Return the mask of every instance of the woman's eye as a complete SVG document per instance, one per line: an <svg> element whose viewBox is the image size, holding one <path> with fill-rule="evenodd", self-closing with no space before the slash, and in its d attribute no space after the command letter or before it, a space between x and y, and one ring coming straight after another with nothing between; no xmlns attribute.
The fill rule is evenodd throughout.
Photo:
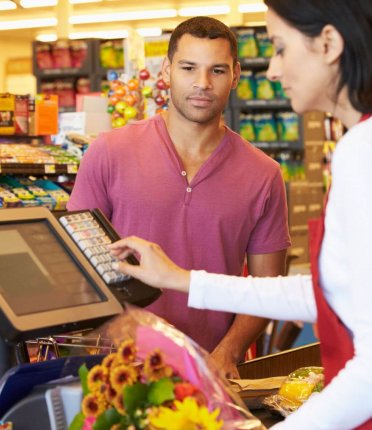
<svg viewBox="0 0 372 430"><path fill-rule="evenodd" d="M279 56L283 55L284 51L284 48L282 47L278 47L280 48L275 48L275 55Z"/></svg>

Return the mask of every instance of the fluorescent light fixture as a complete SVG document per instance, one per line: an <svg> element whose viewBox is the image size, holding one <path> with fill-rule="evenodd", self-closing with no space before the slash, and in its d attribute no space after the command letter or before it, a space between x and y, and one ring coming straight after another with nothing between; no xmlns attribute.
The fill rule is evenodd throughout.
<svg viewBox="0 0 372 430"><path fill-rule="evenodd" d="M7 30L22 29L29 28L48 27L57 26L57 18L40 18L38 19L20 20L10 21L6 21L0 22L0 30Z"/></svg>
<svg viewBox="0 0 372 430"><path fill-rule="evenodd" d="M12 10L17 8L17 6L14 2L10 1L1 1L0 4L0 10Z"/></svg>
<svg viewBox="0 0 372 430"><path fill-rule="evenodd" d="M55 34L40 34L36 36L36 40L42 42L53 42L57 40L57 35Z"/></svg>
<svg viewBox="0 0 372 430"><path fill-rule="evenodd" d="M128 37L128 31L124 30L110 30L108 31L94 31L78 32L74 32L69 34L69 39L85 39L90 38L111 39L122 39Z"/></svg>
<svg viewBox="0 0 372 430"><path fill-rule="evenodd" d="M156 37L161 35L162 33L162 29L159 27L154 27L150 28L139 28L135 30L143 37Z"/></svg>
<svg viewBox="0 0 372 430"><path fill-rule="evenodd" d="M169 18L176 17L177 13L176 9L160 9L156 10L150 10L127 12L112 13L102 14L80 15L75 15L69 18L69 22L72 24L77 24L96 23L105 22L126 21L133 20L156 19Z"/></svg>
<svg viewBox="0 0 372 430"><path fill-rule="evenodd" d="M101 0L69 0L69 3L72 4L76 4L91 3L95 3L103 1Z"/></svg>
<svg viewBox="0 0 372 430"><path fill-rule="evenodd" d="M41 7L56 6L58 2L58 0L21 0L20 3L20 5L24 8L32 8Z"/></svg>
<svg viewBox="0 0 372 430"><path fill-rule="evenodd" d="M267 11L267 7L264 3L260 3L256 2L258 3L251 3L243 4L239 5L239 12L242 13L250 13L265 12Z"/></svg>
<svg viewBox="0 0 372 430"><path fill-rule="evenodd" d="M218 6L210 6L194 7L180 8L178 12L179 16L188 17L186 16L191 16L214 15L222 15L230 13L230 7L227 5L222 5Z"/></svg>

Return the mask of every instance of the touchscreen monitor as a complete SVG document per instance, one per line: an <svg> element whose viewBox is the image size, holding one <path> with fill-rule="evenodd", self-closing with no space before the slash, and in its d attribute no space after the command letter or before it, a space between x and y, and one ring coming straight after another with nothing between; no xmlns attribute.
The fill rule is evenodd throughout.
<svg viewBox="0 0 372 430"><path fill-rule="evenodd" d="M113 296L104 283L91 267L48 209L42 208L24 208L20 209L1 209L0 214L0 336L8 340L27 339L37 335L47 335L69 330L95 326L107 318L120 313L122 306Z"/></svg>

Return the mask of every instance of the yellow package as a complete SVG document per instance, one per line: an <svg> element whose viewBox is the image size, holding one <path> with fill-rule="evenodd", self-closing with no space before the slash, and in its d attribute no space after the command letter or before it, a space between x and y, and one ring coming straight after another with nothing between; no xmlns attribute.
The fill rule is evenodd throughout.
<svg viewBox="0 0 372 430"><path fill-rule="evenodd" d="M7 135L13 135L15 132L15 120L14 116L15 106L15 96L11 94L7 93L2 93L0 96L0 134Z"/></svg>

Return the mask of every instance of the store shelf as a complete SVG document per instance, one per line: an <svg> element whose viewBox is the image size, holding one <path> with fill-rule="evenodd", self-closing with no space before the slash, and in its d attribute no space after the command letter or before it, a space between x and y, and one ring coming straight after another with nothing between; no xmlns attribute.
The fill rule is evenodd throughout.
<svg viewBox="0 0 372 430"><path fill-rule="evenodd" d="M15 175L13 174L32 175L71 174L76 174L78 169L78 164L51 164L19 163L0 163L0 174L8 174Z"/></svg>
<svg viewBox="0 0 372 430"><path fill-rule="evenodd" d="M38 70L36 76L40 78L65 78L66 76L71 77L79 77L88 75L91 71L86 67L82 68L62 68L48 69Z"/></svg>
<svg viewBox="0 0 372 430"><path fill-rule="evenodd" d="M303 149L303 146L301 141L274 141L272 142L268 141L262 142L258 142L252 141L251 144L261 149L268 149L272 150L277 149L301 150Z"/></svg>
<svg viewBox="0 0 372 430"><path fill-rule="evenodd" d="M254 58L239 58L238 60L241 65L242 68L256 69L256 68L260 69L264 69L268 68L270 62L270 58L258 57Z"/></svg>
<svg viewBox="0 0 372 430"><path fill-rule="evenodd" d="M260 109L260 110L264 109L268 110L287 109L291 110L291 102L287 99L260 100L257 99L253 100L243 100L238 98L234 92L231 98L231 107L235 108L246 109Z"/></svg>

